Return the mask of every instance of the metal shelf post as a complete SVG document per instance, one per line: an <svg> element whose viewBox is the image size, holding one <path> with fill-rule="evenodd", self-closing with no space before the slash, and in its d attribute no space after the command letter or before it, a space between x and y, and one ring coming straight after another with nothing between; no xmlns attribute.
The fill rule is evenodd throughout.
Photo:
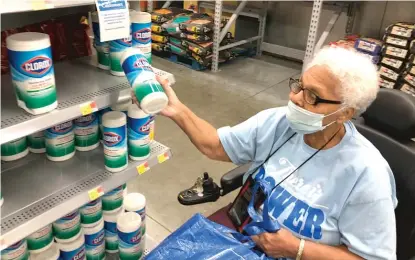
<svg viewBox="0 0 415 260"><path fill-rule="evenodd" d="M309 31L307 40L307 44L303 64L303 71L304 71L308 63L313 56L318 29L323 2L323 0L314 0Z"/></svg>
<svg viewBox="0 0 415 260"><path fill-rule="evenodd" d="M257 56L261 56L262 54L262 44L264 40L265 29L266 25L267 13L269 1L265 2L263 0L262 5L263 3L262 10L262 16L259 17L259 24L258 35L260 38L259 37L257 41L256 54Z"/></svg>
<svg viewBox="0 0 415 260"><path fill-rule="evenodd" d="M219 54L220 34L221 33L220 28L221 23L222 7L222 2L221 0L217 0L215 1L214 22L214 31L213 44L212 69L211 67L212 72L217 72L218 70Z"/></svg>

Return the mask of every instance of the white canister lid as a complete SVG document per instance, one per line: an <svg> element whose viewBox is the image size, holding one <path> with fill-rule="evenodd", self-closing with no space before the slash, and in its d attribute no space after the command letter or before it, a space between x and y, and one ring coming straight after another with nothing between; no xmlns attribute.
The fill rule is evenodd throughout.
<svg viewBox="0 0 415 260"><path fill-rule="evenodd" d="M95 223L96 225L91 227L89 226L87 227L83 226L83 230L85 235L90 235L95 234L104 229L104 221L102 217L100 220Z"/></svg>
<svg viewBox="0 0 415 260"><path fill-rule="evenodd" d="M122 232L126 233L130 233L135 231L139 229L141 226L141 216L138 214L134 212L125 212L118 217L117 222L117 229Z"/></svg>
<svg viewBox="0 0 415 260"><path fill-rule="evenodd" d="M115 210L109 211L103 211L103 217L105 222L116 223L117 221L117 219L124 211L123 207L121 207Z"/></svg>
<svg viewBox="0 0 415 260"><path fill-rule="evenodd" d="M130 99L127 100L122 102L118 102L115 104L111 106L111 110L116 111L128 111L129 106L132 104L132 100L130 96Z"/></svg>
<svg viewBox="0 0 415 260"><path fill-rule="evenodd" d="M131 104L129 107L128 112L128 117L133 118L143 118L150 117L150 115L146 113L135 104Z"/></svg>
<svg viewBox="0 0 415 260"><path fill-rule="evenodd" d="M14 51L31 51L38 50L50 47L51 45L49 35L47 34L35 32L22 32L24 33L20 33L14 34L6 38L7 49Z"/></svg>
<svg viewBox="0 0 415 260"><path fill-rule="evenodd" d="M67 252L75 250L81 247L85 242L84 233L83 235L82 228L78 234L77 239L68 243L64 243L60 242L58 244L59 250Z"/></svg>
<svg viewBox="0 0 415 260"><path fill-rule="evenodd" d="M144 55L144 54L140 49L136 48L128 48L127 51L126 49L120 59L120 64L122 65L125 60L126 59L131 56L134 55L138 54L139 55Z"/></svg>
<svg viewBox="0 0 415 260"><path fill-rule="evenodd" d="M112 111L105 113L102 117L102 125L105 127L119 127L125 125L126 125L127 121L125 113L117 111Z"/></svg>
<svg viewBox="0 0 415 260"><path fill-rule="evenodd" d="M144 208L146 204L146 199L144 195L140 193L130 193L126 195L123 202L125 210L131 212L135 212Z"/></svg>
<svg viewBox="0 0 415 260"><path fill-rule="evenodd" d="M147 23L151 22L151 14L146 12L136 11L132 12L130 12L130 18L132 23Z"/></svg>
<svg viewBox="0 0 415 260"><path fill-rule="evenodd" d="M140 105L141 109L148 114L156 114L163 110L167 105L168 103L168 99L167 95L163 92L154 92L147 95L141 100Z"/></svg>
<svg viewBox="0 0 415 260"><path fill-rule="evenodd" d="M47 250L40 253L30 253L30 260L42 260L46 259L51 260L58 260L60 256L60 252L58 247L56 243L53 243Z"/></svg>

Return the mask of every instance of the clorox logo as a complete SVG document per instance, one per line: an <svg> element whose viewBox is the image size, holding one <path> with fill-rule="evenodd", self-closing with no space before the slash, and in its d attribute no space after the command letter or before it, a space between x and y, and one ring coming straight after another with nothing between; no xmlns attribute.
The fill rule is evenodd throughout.
<svg viewBox="0 0 415 260"><path fill-rule="evenodd" d="M71 121L65 123L63 123L59 125L57 125L53 127L52 126L52 131L56 132L57 133L62 133L66 132L71 129L73 125Z"/></svg>
<svg viewBox="0 0 415 260"><path fill-rule="evenodd" d="M134 244L139 243L141 240L141 232L139 231L136 235L131 237L130 242L132 242Z"/></svg>
<svg viewBox="0 0 415 260"><path fill-rule="evenodd" d="M51 59L43 56L37 56L25 62L21 65L21 68L25 71L32 74L41 75L45 73L49 70L52 65L52 63Z"/></svg>
<svg viewBox="0 0 415 260"><path fill-rule="evenodd" d="M70 260L77 260L84 259L85 253L85 249L84 247Z"/></svg>
<svg viewBox="0 0 415 260"><path fill-rule="evenodd" d="M110 146L114 146L118 144L121 140L121 136L115 133L111 132L105 132L103 138L105 145Z"/></svg>
<svg viewBox="0 0 415 260"><path fill-rule="evenodd" d="M71 220L77 217L78 213L77 211L74 212L65 216L60 219L64 220Z"/></svg>
<svg viewBox="0 0 415 260"><path fill-rule="evenodd" d="M151 30L148 28L144 28L139 30L135 32L134 32L133 36L135 40L139 41L141 43L148 43L150 41L151 37Z"/></svg>
<svg viewBox="0 0 415 260"><path fill-rule="evenodd" d="M100 245L102 242L104 238L104 230L102 230L98 236L94 239L93 238L92 244L95 245Z"/></svg>
<svg viewBox="0 0 415 260"><path fill-rule="evenodd" d="M150 121L147 121L146 123L139 128L139 130L141 133L148 134L150 131Z"/></svg>
<svg viewBox="0 0 415 260"><path fill-rule="evenodd" d="M145 70L149 70L152 71L151 65L148 63L147 59L143 58L140 58L136 60L133 65L134 68L140 68Z"/></svg>
<svg viewBox="0 0 415 260"><path fill-rule="evenodd" d="M77 118L75 121L75 124L78 126L87 126L93 122L96 118L95 114L91 114L89 115Z"/></svg>

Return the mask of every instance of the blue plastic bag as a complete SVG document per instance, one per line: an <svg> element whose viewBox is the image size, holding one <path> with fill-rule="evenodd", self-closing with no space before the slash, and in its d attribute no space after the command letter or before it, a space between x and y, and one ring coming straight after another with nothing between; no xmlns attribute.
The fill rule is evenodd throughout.
<svg viewBox="0 0 415 260"><path fill-rule="evenodd" d="M228 228L207 219L200 214L196 214L168 237L144 259L149 260L168 260L203 259L228 260L239 259L237 260L246 259L252 260L267 259L272 259L267 257L262 253L253 250L255 243L248 237Z"/></svg>

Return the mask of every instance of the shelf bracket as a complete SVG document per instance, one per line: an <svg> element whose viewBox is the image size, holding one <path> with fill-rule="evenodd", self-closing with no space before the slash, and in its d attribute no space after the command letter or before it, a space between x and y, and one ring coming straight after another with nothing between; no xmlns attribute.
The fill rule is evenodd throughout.
<svg viewBox="0 0 415 260"><path fill-rule="evenodd" d="M305 68L306 68L308 63L311 59L313 56L318 29L320 17L321 12L323 4L323 0L314 0L313 5L309 30L307 41L305 56L303 60L303 66L302 71L304 72Z"/></svg>
<svg viewBox="0 0 415 260"><path fill-rule="evenodd" d="M339 11L337 11L333 14L324 31L320 37L319 40L315 46L314 51L314 53L321 49L328 36L332 30L334 26L338 20L342 12L340 9Z"/></svg>
<svg viewBox="0 0 415 260"><path fill-rule="evenodd" d="M219 54L220 34L221 34L220 29L221 22L222 8L222 0L217 0L215 1L214 22L214 30L213 45L212 62L211 71L213 72L217 72L218 70Z"/></svg>

